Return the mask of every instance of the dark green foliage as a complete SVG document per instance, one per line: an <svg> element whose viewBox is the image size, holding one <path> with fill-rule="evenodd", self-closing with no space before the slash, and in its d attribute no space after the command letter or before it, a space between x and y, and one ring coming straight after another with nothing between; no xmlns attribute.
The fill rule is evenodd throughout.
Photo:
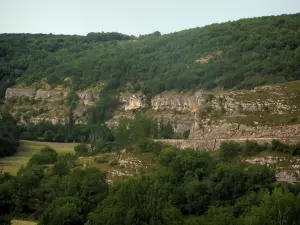
<svg viewBox="0 0 300 225"><path fill-rule="evenodd" d="M299 32L300 14L246 19L186 30L165 35L155 32L138 38L117 33L90 33L86 36L49 35L37 34L0 34L0 98L2 98L6 88L17 82L29 85L44 78L52 85L65 84L64 78L71 77L75 89L83 89L96 83L104 83L112 89L132 89L136 91L140 90L150 95L159 92L172 89L183 90L196 90L200 88L252 88L259 85L284 82L299 79L299 61L300 57ZM203 64L195 62L200 57L213 56L209 62Z"/></svg>
<svg viewBox="0 0 300 225"><path fill-rule="evenodd" d="M90 126L82 124L78 124L70 126L61 124L53 124L48 121L43 121L36 124L24 124L19 126L21 131L21 139L28 140L40 140L52 142L77 142L86 141L88 138L91 130Z"/></svg>
<svg viewBox="0 0 300 225"><path fill-rule="evenodd" d="M219 154L220 158L221 158L226 161L229 161L233 159L233 157L237 156L241 151L242 153L241 145L239 143L232 141L228 142L222 142L220 147L219 150Z"/></svg>
<svg viewBox="0 0 300 225"><path fill-rule="evenodd" d="M46 164L52 164L56 162L58 155L58 154L55 150L48 146L43 148L40 151L40 153L33 155L30 159L28 163L30 165L37 164L41 165Z"/></svg>
<svg viewBox="0 0 300 225"><path fill-rule="evenodd" d="M0 157L8 156L12 155L16 152L19 145L19 139L18 141L19 135L19 130L17 126L17 124L14 118L8 113L6 109L0 106Z"/></svg>
<svg viewBox="0 0 300 225"><path fill-rule="evenodd" d="M104 201L102 206L100 205L94 212L89 215L89 223L92 225L98 225L102 224L111 225L119 225L124 224L128 225L137 224L162 225L167 224L169 225L182 224L182 219L178 210L170 205L167 201L165 190L160 182L154 180L150 177L144 177L140 178L135 178L122 182L120 182L114 186L109 195Z"/></svg>
<svg viewBox="0 0 300 225"><path fill-rule="evenodd" d="M78 154L87 153L89 150L89 148L87 144L83 143L80 144L75 146L74 149L77 155Z"/></svg>
<svg viewBox="0 0 300 225"><path fill-rule="evenodd" d="M83 225L84 223L84 218L81 209L82 207L80 199L73 197L64 197L62 198L58 198L51 203L44 212L41 216L39 223L41 225Z"/></svg>
<svg viewBox="0 0 300 225"><path fill-rule="evenodd" d="M297 224L299 220L298 212L300 206L297 187L291 189L295 195L284 189L284 184L278 189L274 189L275 176L273 171L265 166L228 163L224 164L206 152L185 149L179 150L172 147L164 148L159 143L141 139L135 146L146 151L158 152L158 167L153 173L116 182L109 187L105 180L105 174L92 167L76 168L76 156L69 154L58 156L52 168L36 164L29 164L18 172L17 176L13 177L7 174L0 174L0 206L5 207L6 211L1 211L0 217L7 214L38 219L40 224L84 224L95 225L149 224L157 225L206 224L213 225L222 224L247 225L250 220L255 224L282 224L282 221L286 221L290 224ZM250 143L243 148L250 150L252 145L255 153L257 145ZM52 154L52 150L44 150L39 154Z"/></svg>
<svg viewBox="0 0 300 225"><path fill-rule="evenodd" d="M117 97L115 92L105 91L105 90L101 92L100 99L95 106L89 109L89 124L101 124L107 121L112 115L114 111L119 104L119 101Z"/></svg>
<svg viewBox="0 0 300 225"><path fill-rule="evenodd" d="M119 164L118 160L115 159L113 160L108 164L111 166L115 166Z"/></svg>
<svg viewBox="0 0 300 225"><path fill-rule="evenodd" d="M235 157L239 155L244 156L248 156L255 155L263 151L273 151L280 152L292 155L299 155L300 153L300 144L299 142L295 144L285 144L281 142L278 140L272 140L271 143L259 144L255 141L248 141L240 143L232 141L228 142L225 142L221 143L221 145L219 149L219 156L222 160L226 161L230 161Z"/></svg>
<svg viewBox="0 0 300 225"><path fill-rule="evenodd" d="M160 142L156 142L150 139L146 139L139 141L135 146L137 151L140 152L153 152L157 153L161 151L163 147L163 146Z"/></svg>
<svg viewBox="0 0 300 225"><path fill-rule="evenodd" d="M0 224L3 225L11 225L11 217L7 215L0 215Z"/></svg>
<svg viewBox="0 0 300 225"><path fill-rule="evenodd" d="M146 138L152 138L156 135L158 131L158 127L157 122L150 118L143 115L144 114L138 113L135 118L136 119L123 119L119 122L119 126L115 129L114 133L115 139L116 142L119 147L128 147L134 144L144 140Z"/></svg>
<svg viewBox="0 0 300 225"><path fill-rule="evenodd" d="M55 163L53 167L53 173L60 176L68 174L73 167L75 166L75 161L74 163L75 157L75 156L69 153L67 154L62 155L58 155L57 161Z"/></svg>

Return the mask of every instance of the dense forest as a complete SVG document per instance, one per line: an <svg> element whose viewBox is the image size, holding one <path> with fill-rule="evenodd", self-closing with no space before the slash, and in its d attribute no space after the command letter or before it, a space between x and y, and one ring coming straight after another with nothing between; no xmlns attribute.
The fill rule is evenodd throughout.
<svg viewBox="0 0 300 225"><path fill-rule="evenodd" d="M196 151L191 149L181 150L152 140L164 138L187 138L189 133L175 134L171 124L153 120L140 111L132 119L126 118L120 120L118 127L108 128L105 123L119 104L117 93L121 91L143 91L148 97L165 90L189 90L222 88L228 89L252 88L259 85L283 82L300 79L300 14L247 19L202 27L164 35L157 32L137 37L118 33L90 33L84 36L33 34L0 34L0 100L4 98L5 89L13 85L41 87L41 82L45 81L53 87L60 85L72 88L68 97L69 117L65 125L42 121L37 124L21 124L9 114L4 105L0 107L0 157L12 155L17 151L20 139L62 142L81 142L74 149L74 153L59 153L49 147L42 148L14 175L0 171L0 224L9 225L14 218L35 219L39 225L221 225L300 225L300 185L276 182L275 172L271 167L243 163L234 159L243 156L252 156L267 151L290 156L300 155L300 143L290 145L274 140L264 146L250 140L244 143L224 142L216 152ZM156 159L154 172L108 183L106 172L78 162L78 157L117 153L125 150L131 154L152 153ZM100 99L95 106L88 109L88 124L73 124L72 112L76 106L76 90L83 89L99 85L102 89Z"/></svg>
<svg viewBox="0 0 300 225"><path fill-rule="evenodd" d="M194 225L198 224L213 225L264 225L299 224L300 196L300 185L276 182L275 172L271 167L256 165L251 165L233 160L240 156L252 156L264 151L281 152L279 154L300 155L300 144L287 145L275 140L268 144L261 145L250 140L244 143L228 142L222 143L217 152L196 151L191 149L181 150L151 140L155 138L166 138L173 133L170 125L157 122L139 112L134 119L122 119L118 127L111 129L100 123L90 127L90 133L87 140L91 146L82 143L74 147L75 153L58 153L50 147L45 147L30 158L26 166L22 167L15 176L0 171L0 224L9 225L12 218L21 218L37 220L39 225L147 225ZM106 180L106 173L96 168L80 163L77 157L119 152L124 149L135 154L150 152L156 155L156 166L153 172L117 181L109 185ZM10 134L10 130L14 136L5 135L0 137L1 144L0 153L10 155L17 149L19 130L24 128L19 128L8 112L3 109L1 113L0 128ZM29 128L37 133L43 126L39 128ZM3 142L6 148L2 151ZM7 153L5 149L13 150Z"/></svg>
<svg viewBox="0 0 300 225"><path fill-rule="evenodd" d="M52 85L63 84L67 85L66 77L72 78L74 89L82 89L95 85L103 85L113 90L121 90L128 89L136 91L141 90L148 95L171 89L183 90L187 89L192 90L203 88L252 88L259 85L289 81L299 79L300 69L300 26L300 14L295 14L247 19L219 24L214 24L200 28L196 28L170 34L162 35L158 32L138 37L130 36L117 33L90 33L85 36L80 36L33 34L0 34L0 94L2 98L6 87L16 84L30 85L43 79ZM200 63L195 61L211 57L208 63Z"/></svg>
<svg viewBox="0 0 300 225"><path fill-rule="evenodd" d="M134 224L139 225L194 225L198 224L213 225L261 225L300 224L300 186L296 184L292 185L281 183L276 183L274 171L266 166L242 164L227 159L223 153L229 147L236 148L238 143L224 143L217 154L213 156L206 152L190 150L180 150L160 144L150 147L146 151L154 151L157 156L157 163L156 170L152 173L117 181L109 186L106 181L106 174L95 168L78 164L75 158L84 153L68 154L59 154L49 147L44 148L30 159L26 167L21 168L15 177L5 173L0 173L0 224L10 224L11 218L29 218L37 220L39 225L130 225ZM254 142L248 142L238 147L242 149L258 149L264 147ZM133 145L132 151L140 151L139 147ZM269 144L269 148L276 148L276 143Z"/></svg>

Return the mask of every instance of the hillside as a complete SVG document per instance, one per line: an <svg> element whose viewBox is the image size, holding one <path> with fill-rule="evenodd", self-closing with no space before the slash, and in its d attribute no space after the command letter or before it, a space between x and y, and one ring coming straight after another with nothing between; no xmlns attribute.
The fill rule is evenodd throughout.
<svg viewBox="0 0 300 225"><path fill-rule="evenodd" d="M300 79L300 26L300 14L276 16L247 19L219 24L215 24L200 28L191 29L165 35L155 32L151 34L137 37L114 33L91 33L86 36L46 35L42 34L0 34L0 98L4 97L5 88L15 85L41 87L41 81L45 81L53 87L60 85L78 90L95 86L104 87L108 90L129 91L141 91L146 94L152 95L167 90L190 90L222 88L229 89L235 88L239 89L252 88L260 85L278 83Z"/></svg>

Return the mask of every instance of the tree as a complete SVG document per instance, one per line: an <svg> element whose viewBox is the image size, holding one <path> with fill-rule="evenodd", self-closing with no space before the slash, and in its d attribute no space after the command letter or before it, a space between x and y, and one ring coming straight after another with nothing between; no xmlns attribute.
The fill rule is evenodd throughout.
<svg viewBox="0 0 300 225"><path fill-rule="evenodd" d="M49 205L45 211L41 216L39 223L41 225L79 225L84 224L84 218L82 214L82 204L80 200L78 198L74 197L63 197L55 200Z"/></svg>
<svg viewBox="0 0 300 225"><path fill-rule="evenodd" d="M2 157L12 155L16 152L19 145L19 139L18 141L19 136L19 132L16 121L14 119L8 112L4 107L0 108L0 157Z"/></svg>
<svg viewBox="0 0 300 225"><path fill-rule="evenodd" d="M52 164L57 161L58 154L55 150L48 146L44 147L40 150L40 153L33 155L28 162L29 165L38 164L42 165L43 164Z"/></svg>
<svg viewBox="0 0 300 225"><path fill-rule="evenodd" d="M89 150L89 148L87 144L83 143L80 144L75 146L74 149L77 155L78 154L87 153Z"/></svg>

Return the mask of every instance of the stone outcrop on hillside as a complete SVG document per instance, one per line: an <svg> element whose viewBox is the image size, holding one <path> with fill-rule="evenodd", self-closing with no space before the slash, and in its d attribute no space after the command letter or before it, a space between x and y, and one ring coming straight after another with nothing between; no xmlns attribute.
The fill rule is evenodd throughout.
<svg viewBox="0 0 300 225"><path fill-rule="evenodd" d="M36 94L36 90L35 89L27 88L7 88L6 91L5 95L5 99L8 100L12 98L16 98L27 97L31 99L33 99L34 98Z"/></svg>
<svg viewBox="0 0 300 225"><path fill-rule="evenodd" d="M63 89L64 88L48 89L50 90L40 89L36 90L32 88L8 88L5 95L5 99L13 104L13 108L15 112L21 109L23 113L22 113L20 121L24 123L37 123L44 120L46 121L50 121L54 124L61 123L66 123L68 115L68 109L67 98L69 91L67 88ZM73 112L75 123L86 123L87 120L86 117L88 107L93 105L99 98L99 92L90 90L85 90L85 91L77 93L78 97L77 107ZM35 101L28 102L27 99ZM11 101L15 99L19 101Z"/></svg>
<svg viewBox="0 0 300 225"><path fill-rule="evenodd" d="M200 125L195 122L192 127L190 133L189 139L213 139L217 138L226 139L230 138L234 139L243 138L293 138L298 137L300 140L300 124L290 125L272 126L262 125L252 126L248 126L243 124L233 123L224 123L209 125Z"/></svg>
<svg viewBox="0 0 300 225"><path fill-rule="evenodd" d="M138 109L145 108L146 106L146 96L143 94L139 92L140 93L128 94L121 94L119 98L121 103L123 103L123 106L125 110L126 111Z"/></svg>
<svg viewBox="0 0 300 225"><path fill-rule="evenodd" d="M19 98L26 97L30 99L39 100L50 101L54 101L59 99L61 100L65 100L70 90L66 89L52 89L48 90L40 89L36 90L32 88L7 88L6 91L5 95L5 99L8 100L15 98ZM99 92L91 91L86 91L78 93L78 98L80 102L84 105L93 105L96 100L99 99Z"/></svg>
<svg viewBox="0 0 300 225"><path fill-rule="evenodd" d="M176 92L172 91L164 92L152 97L151 101L147 102L146 97L143 93L121 93L119 99L122 104L108 123L112 126L117 126L119 119L123 117L133 117L136 110L147 108L145 113L159 121L171 122L176 132L183 132L190 129L190 139L212 139L245 138L260 138L267 137L272 138L283 137L298 137L300 132L299 125L295 125L277 126L276 124L266 123L267 118L276 115L275 120L277 120L277 115L281 118L285 118L290 115L300 115L300 106L294 103L300 102L297 92L293 92L289 91L291 87L295 89L300 82L292 82L286 87L281 85L265 86L246 91L222 91L222 90L207 92L200 90L196 92ZM66 99L69 89L36 90L28 88L7 88L5 99L19 98L26 97L37 101L42 100L52 113L45 114L43 118L48 118L52 116L58 118L63 110L57 106L67 108ZM92 90L87 90L78 93L78 103L77 107L73 112L77 123L86 123L87 108L95 103L99 97L99 92ZM239 122L248 118L247 123ZM37 121L41 117L31 119ZM256 122L253 118L259 119Z"/></svg>
<svg viewBox="0 0 300 225"><path fill-rule="evenodd" d="M79 100L84 104L82 105L91 106L95 103L95 100L96 102L99 98L99 92L93 91L85 91L78 94Z"/></svg>
<svg viewBox="0 0 300 225"><path fill-rule="evenodd" d="M154 96L151 100L151 105L153 110L170 110L180 112L194 112L198 110L200 108L204 106L205 102L205 98L202 91L198 91L198 92L192 94L176 93L174 92L164 93Z"/></svg>

